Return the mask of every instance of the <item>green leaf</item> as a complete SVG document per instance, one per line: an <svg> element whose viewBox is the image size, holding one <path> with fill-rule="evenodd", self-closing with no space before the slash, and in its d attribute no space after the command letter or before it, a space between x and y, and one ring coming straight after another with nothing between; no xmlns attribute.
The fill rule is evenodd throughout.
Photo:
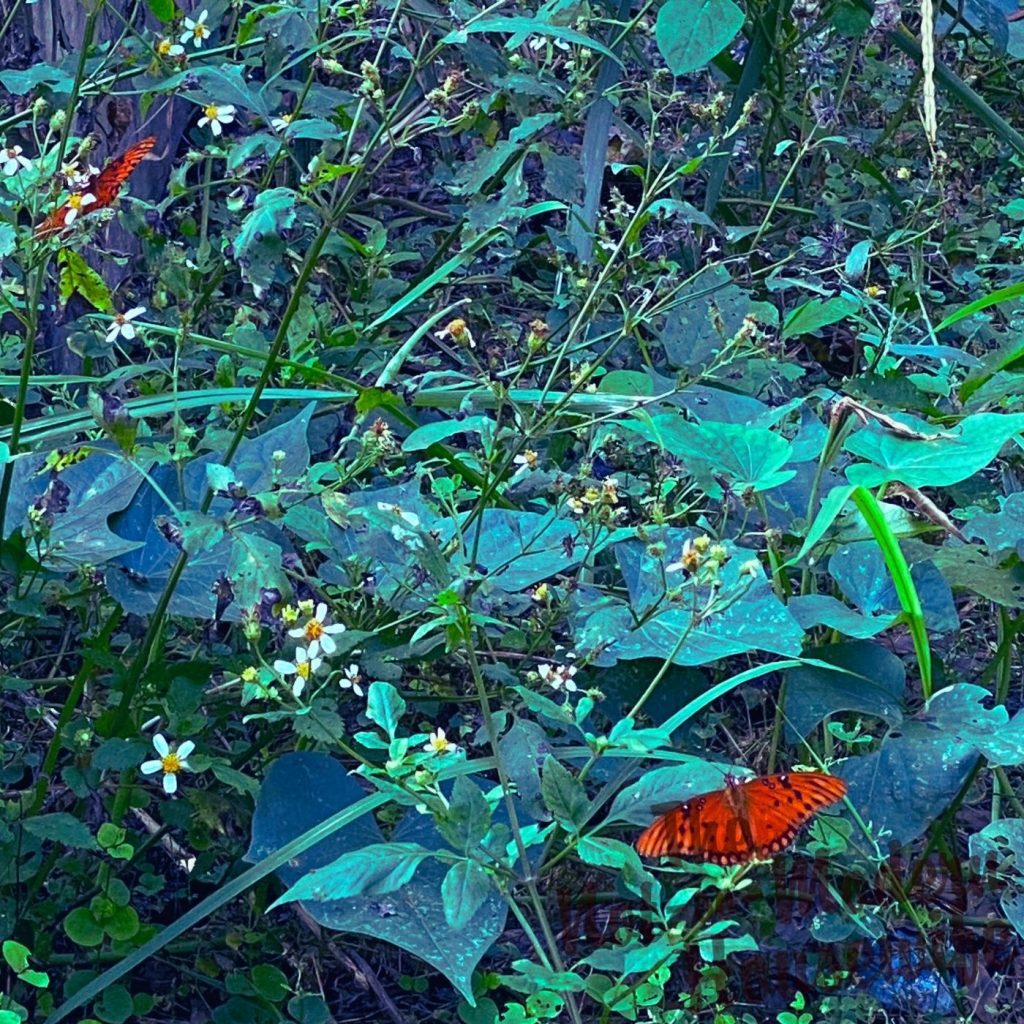
<svg viewBox="0 0 1024 1024"><path fill-rule="evenodd" d="M258 193L251 211L244 220L232 245L233 254L244 280L252 286L258 298L272 284L281 268L285 245L280 233L294 225L297 213L297 196L293 190L281 186Z"/></svg>
<svg viewBox="0 0 1024 1024"><path fill-rule="evenodd" d="M425 450L435 443L441 442L454 435L463 433L470 434L477 433L486 436L493 430L494 421L486 416L473 416L462 420L446 419L419 427L412 431L401 445L404 452L413 452Z"/></svg>
<svg viewBox="0 0 1024 1024"><path fill-rule="evenodd" d="M71 911L64 920L63 925L65 931L68 936L75 944L85 947L95 947L101 945L105 934L102 926L95 918L89 909L85 907L80 907Z"/></svg>
<svg viewBox="0 0 1024 1024"><path fill-rule="evenodd" d="M454 847L468 853L478 846L489 831L492 813L490 806L476 782L470 776L459 776L454 783L451 799L445 815L437 821L438 832Z"/></svg>
<svg viewBox="0 0 1024 1024"><path fill-rule="evenodd" d="M814 298L791 311L784 320L781 339L786 340L793 337L814 332L822 327L838 322L853 314L860 308L860 304L845 296L826 299Z"/></svg>
<svg viewBox="0 0 1024 1024"><path fill-rule="evenodd" d="M343 855L331 863L306 875L293 885L267 909L273 909L288 902L303 900L326 902L364 894L382 895L402 887L410 881L420 863L426 858L432 856L432 851L414 843L395 842L374 844Z"/></svg>
<svg viewBox="0 0 1024 1024"><path fill-rule="evenodd" d="M659 11L655 28L655 41L672 74L680 76L700 69L730 44L742 27L745 19L743 11L731 0L667 0Z"/></svg>
<svg viewBox="0 0 1024 1024"><path fill-rule="evenodd" d="M962 320L995 305L1024 295L1024 282L1018 282L995 291L965 306L946 317L934 329L935 334Z"/></svg>
<svg viewBox="0 0 1024 1024"><path fill-rule="evenodd" d="M444 878L441 888L445 920L452 929L462 929L470 922L491 892L496 890L488 873L477 862L465 860L456 863L449 869Z"/></svg>
<svg viewBox="0 0 1024 1024"><path fill-rule="evenodd" d="M176 9L173 0L146 0L148 8L156 19L165 24L169 24L174 20L176 13Z"/></svg>
<svg viewBox="0 0 1024 1024"><path fill-rule="evenodd" d="M851 483L872 489L894 480L918 488L936 488L960 483L989 465L1007 441L1024 430L1024 414L1009 414L986 412L967 417L951 430L931 437L910 438L876 427L860 429L846 441L844 449L874 464L855 464L846 468L846 475Z"/></svg>
<svg viewBox="0 0 1024 1024"><path fill-rule="evenodd" d="M367 703L367 717L383 729L393 739L400 720L406 709L406 703L396 688L388 682L374 681L369 687Z"/></svg>
<svg viewBox="0 0 1024 1024"><path fill-rule="evenodd" d="M92 269L78 253L70 249L61 249L58 254L60 302L65 305L75 292L101 312L111 312L113 308L113 301L108 288L99 273Z"/></svg>
<svg viewBox="0 0 1024 1024"><path fill-rule="evenodd" d="M600 53L620 64L619 58L598 40L567 27L546 22L539 16L535 18L497 16L480 19L450 33L440 41L440 45L455 43L464 43L469 33L484 33L488 32L513 33L505 48L511 50L520 47L529 36L545 36L576 44Z"/></svg>
<svg viewBox="0 0 1024 1024"><path fill-rule="evenodd" d="M556 759L549 753L544 762L541 785L541 792L546 806L558 822L569 832L575 832L585 822L590 806L583 784Z"/></svg>
<svg viewBox="0 0 1024 1024"><path fill-rule="evenodd" d="M16 974L20 974L28 968L30 951L25 945L13 940L5 940L2 945L2 954L5 961Z"/></svg>
<svg viewBox="0 0 1024 1024"><path fill-rule="evenodd" d="M291 991L287 976L276 966L269 964L257 964L252 969L250 977L253 987L262 998L274 1003L282 1001Z"/></svg>
<svg viewBox="0 0 1024 1024"><path fill-rule="evenodd" d="M22 824L26 831L42 839L63 844L68 847L95 851L99 849L95 838L87 826L80 820L67 812L57 812L26 819Z"/></svg>

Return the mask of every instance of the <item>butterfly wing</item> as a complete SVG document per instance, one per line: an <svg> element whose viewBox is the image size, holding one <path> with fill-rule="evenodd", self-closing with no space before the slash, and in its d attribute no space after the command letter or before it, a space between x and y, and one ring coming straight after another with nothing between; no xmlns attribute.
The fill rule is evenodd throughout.
<svg viewBox="0 0 1024 1024"><path fill-rule="evenodd" d="M819 772L799 772L790 774L780 774L754 778L742 784L743 798L750 835L757 858L770 858L790 845L799 831L818 812L841 799L847 791L846 783L842 779Z"/></svg>
<svg viewBox="0 0 1024 1024"><path fill-rule="evenodd" d="M732 781L723 789L692 798L658 818L639 837L635 847L642 856L676 855L727 865L768 858L784 850L814 814L842 798L847 785L840 779L822 773L810 772L767 776L740 782Z"/></svg>
<svg viewBox="0 0 1024 1024"><path fill-rule="evenodd" d="M96 201L88 206L84 212L92 212L110 205L117 199L121 187L142 160L153 149L157 137L149 136L130 147L123 153L113 159L87 187L87 191L94 195ZM57 209L38 225L35 231L36 237L42 237L61 230L65 227L66 218L70 207L66 204Z"/></svg>
<svg viewBox="0 0 1024 1024"><path fill-rule="evenodd" d="M674 808L654 821L637 839L636 848L641 855L650 857L673 855L725 864L741 862L752 858L754 852L753 841L740 815L727 795L729 790L720 790L695 797Z"/></svg>
<svg viewBox="0 0 1024 1024"><path fill-rule="evenodd" d="M98 209L110 205L118 196L121 187L143 159L154 147L157 139L153 136L149 136L130 147L123 153L111 161L88 187L97 200L92 209Z"/></svg>

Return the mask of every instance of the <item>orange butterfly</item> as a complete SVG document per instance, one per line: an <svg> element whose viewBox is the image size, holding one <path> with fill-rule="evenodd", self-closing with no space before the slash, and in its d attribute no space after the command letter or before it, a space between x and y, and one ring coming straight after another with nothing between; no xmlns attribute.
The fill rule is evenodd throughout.
<svg viewBox="0 0 1024 1024"><path fill-rule="evenodd" d="M726 774L725 788L694 797L661 816L642 833L635 845L642 856L678 855L723 865L733 865L774 856L791 844L798 832L816 813L841 799L847 791L846 783L840 779L820 772L800 772L791 774L776 774L744 780Z"/></svg>
<svg viewBox="0 0 1024 1024"><path fill-rule="evenodd" d="M157 138L150 136L140 141L109 162L96 178L81 190L72 194L71 198L36 227L36 237L42 237L64 229L68 224L68 215L73 210L72 222L79 214L89 213L111 205L117 198L121 187L142 160L154 147ZM89 195L94 197L90 203L83 203L83 199Z"/></svg>

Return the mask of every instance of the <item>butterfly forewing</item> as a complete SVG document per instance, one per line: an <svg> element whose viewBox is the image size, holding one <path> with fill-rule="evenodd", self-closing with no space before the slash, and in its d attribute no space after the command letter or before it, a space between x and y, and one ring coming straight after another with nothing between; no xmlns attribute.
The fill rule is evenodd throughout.
<svg viewBox="0 0 1024 1024"><path fill-rule="evenodd" d="M83 209L85 213L90 213L110 205L117 199L121 187L143 159L154 147L156 139L153 135L140 141L115 158L85 187L84 191L95 196L95 201ZM35 230L36 237L41 237L65 228L69 207L66 203L49 215Z"/></svg>
<svg viewBox="0 0 1024 1024"><path fill-rule="evenodd" d="M690 799L656 820L637 840L637 851L645 856L675 855L722 864L735 864L776 855L791 843L800 829L819 811L842 798L847 789L843 780L822 773L807 772L767 776L741 781L727 777L725 788Z"/></svg>

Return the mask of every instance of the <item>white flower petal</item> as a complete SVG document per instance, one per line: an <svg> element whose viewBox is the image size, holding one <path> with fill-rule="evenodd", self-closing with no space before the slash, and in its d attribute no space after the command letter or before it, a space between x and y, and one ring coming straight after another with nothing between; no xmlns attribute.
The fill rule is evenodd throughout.
<svg viewBox="0 0 1024 1024"><path fill-rule="evenodd" d="M141 772L146 775L153 774L161 770L163 766L162 761L158 760L151 760L143 763L140 768Z"/></svg>
<svg viewBox="0 0 1024 1024"><path fill-rule="evenodd" d="M186 741L180 745L177 752L182 761L188 757L195 749L195 743L192 741Z"/></svg>
<svg viewBox="0 0 1024 1024"><path fill-rule="evenodd" d="M170 750L168 742L162 734L158 733L153 736L153 746L161 757L165 757L169 754Z"/></svg>
<svg viewBox="0 0 1024 1024"><path fill-rule="evenodd" d="M329 634L325 632L316 642L319 643L319 649L323 651L326 655L330 655L336 652L337 646L335 642Z"/></svg>
<svg viewBox="0 0 1024 1024"><path fill-rule="evenodd" d="M164 775L163 784L163 790L169 795L173 795L177 789L177 776L173 773L168 773Z"/></svg>

